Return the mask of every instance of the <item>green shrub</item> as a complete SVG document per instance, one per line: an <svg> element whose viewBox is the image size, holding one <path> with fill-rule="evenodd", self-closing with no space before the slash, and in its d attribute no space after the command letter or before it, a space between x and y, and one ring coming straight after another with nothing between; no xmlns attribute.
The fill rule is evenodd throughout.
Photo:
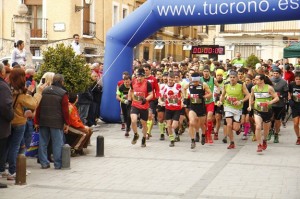
<svg viewBox="0 0 300 199"><path fill-rule="evenodd" d="M56 44L56 48L48 47L46 51L44 51L43 55L43 59L44 63L41 66L35 78L39 82L45 72L51 72L58 73L63 75L65 80L65 86L68 92L74 92L76 93L84 91L91 84L90 71L89 67L86 64L85 59L80 56L76 56L71 46L66 46L63 44Z"/></svg>
<svg viewBox="0 0 300 199"><path fill-rule="evenodd" d="M247 68L250 68L255 69L255 65L258 63L260 63L260 60L257 58L259 57L257 57L253 54L252 54L247 58L246 63L247 61Z"/></svg>

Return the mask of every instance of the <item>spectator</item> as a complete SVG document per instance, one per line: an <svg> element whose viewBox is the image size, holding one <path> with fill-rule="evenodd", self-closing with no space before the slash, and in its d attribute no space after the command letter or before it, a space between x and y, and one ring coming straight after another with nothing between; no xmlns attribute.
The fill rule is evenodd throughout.
<svg viewBox="0 0 300 199"><path fill-rule="evenodd" d="M290 72L290 67L287 63L283 68L283 77L287 82L289 85L293 80L294 82L295 76L294 78L294 74L291 70Z"/></svg>
<svg viewBox="0 0 300 199"><path fill-rule="evenodd" d="M36 92L32 98L32 94L35 88L32 85L27 88L25 87L25 83L26 79L24 69L16 68L11 71L9 78L11 86L13 89L13 96L14 102L13 106L14 110L14 118L12 122L12 128L11 132L7 158L9 165L9 174L7 177L8 180L14 180L16 175L16 163L17 155L19 151L21 142L22 142L24 135L27 118L24 110L27 109L32 110L32 111L36 109L41 99L41 94L43 90L43 86L38 87Z"/></svg>
<svg viewBox="0 0 300 199"><path fill-rule="evenodd" d="M76 55L80 55L82 54L81 52L81 48L79 42L79 36L78 34L74 34L73 37L74 40L73 41L71 44L72 47L75 53L75 57Z"/></svg>
<svg viewBox="0 0 300 199"><path fill-rule="evenodd" d="M15 47L12 53L11 59L11 63L17 62L20 65L25 65L26 63L26 52L24 48L24 41L20 40L18 40L17 43L14 44L14 48Z"/></svg>
<svg viewBox="0 0 300 199"><path fill-rule="evenodd" d="M5 171L6 155L6 150L8 142L8 138L11 133L11 126L10 122L12 121L14 116L13 105L13 100L11 91L7 83L4 81L5 71L4 65L0 62L0 91L1 95L0 102L0 129L1 127L0 136L0 175L3 177L7 177L8 173ZM0 188L7 188L7 185L5 184L0 183Z"/></svg>
<svg viewBox="0 0 300 199"><path fill-rule="evenodd" d="M71 140L70 145L74 150L71 151L75 154L84 155L83 148L87 148L89 140L93 132L92 131L89 127L84 125L80 119L77 108L75 106L78 99L77 95L73 93L70 93L69 96L69 106L68 104L69 109L70 123L70 127L72 127L75 129L69 128L69 132L66 136L66 138L67 142ZM75 140L73 139L72 141L72 137L74 138L75 136Z"/></svg>
<svg viewBox="0 0 300 199"><path fill-rule="evenodd" d="M36 111L35 120L35 124L39 127L40 131L40 140L38 153L40 162L43 170L44 169L50 168L50 163L47 157L47 148L50 136L52 140L53 155L54 157L54 165L55 169L61 169L62 165L62 147L64 143L64 138L63 132L67 133L69 126L69 121L68 98L67 91L63 89L64 81L64 77L60 74L55 74L53 78L53 82L51 86L47 87L43 92L41 102Z"/></svg>

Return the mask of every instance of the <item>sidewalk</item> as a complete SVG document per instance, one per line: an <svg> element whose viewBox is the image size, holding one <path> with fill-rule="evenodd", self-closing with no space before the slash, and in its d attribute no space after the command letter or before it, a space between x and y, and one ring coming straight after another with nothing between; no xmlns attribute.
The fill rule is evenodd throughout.
<svg viewBox="0 0 300 199"><path fill-rule="evenodd" d="M42 170L35 159L27 159L27 169L32 172L27 177L27 185L22 186L14 185L14 182L0 178L0 182L9 184L9 188L0 190L0 199L39 199L43 198L52 199L66 198L71 199L114 199L145 199L175 199L179 198L188 199L200 199L204 198L221 199L248 199L253 198L300 199L300 146L295 146L296 138L293 129L293 123L289 121L286 128L281 128L280 144L269 143L268 148L259 156L256 151L257 145L249 139L245 141L241 140L241 135L235 137L237 145L236 149L228 150L221 140L217 141L212 145L202 145L198 142L195 150L190 150L190 140L186 131L181 138L181 142L175 144L174 149L168 146L170 140L159 141L158 127L154 125L153 136L147 143L147 148L140 147L141 141L141 130L139 130L140 138L135 146L131 145L132 132L130 138L125 138L119 124L101 124L99 131L94 132L88 152L86 156L71 158L71 170L55 170L52 163L50 169ZM99 134L105 137L105 157L95 157L96 151L96 138Z"/></svg>

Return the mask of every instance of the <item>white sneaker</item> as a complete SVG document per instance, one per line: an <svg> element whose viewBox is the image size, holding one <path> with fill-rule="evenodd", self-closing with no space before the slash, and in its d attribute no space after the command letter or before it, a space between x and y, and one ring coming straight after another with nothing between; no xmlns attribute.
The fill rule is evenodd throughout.
<svg viewBox="0 0 300 199"><path fill-rule="evenodd" d="M7 178L7 177L9 174L6 170L2 172L0 172L0 176L3 178Z"/></svg>
<svg viewBox="0 0 300 199"><path fill-rule="evenodd" d="M31 175L31 171L27 170L26 171L26 175L27 177L30 173Z"/></svg>
<svg viewBox="0 0 300 199"><path fill-rule="evenodd" d="M12 174L9 173L7 177L7 180L15 180L16 176L16 173Z"/></svg>

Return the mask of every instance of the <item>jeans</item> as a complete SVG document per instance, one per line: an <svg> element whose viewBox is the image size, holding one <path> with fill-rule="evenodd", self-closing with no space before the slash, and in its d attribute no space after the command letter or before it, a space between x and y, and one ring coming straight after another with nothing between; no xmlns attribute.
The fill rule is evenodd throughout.
<svg viewBox="0 0 300 199"><path fill-rule="evenodd" d="M78 106L78 110L81 121L86 125L88 121L87 120L88 115L90 106L90 104L79 104Z"/></svg>
<svg viewBox="0 0 300 199"><path fill-rule="evenodd" d="M16 171L16 163L18 152L19 154L20 145L23 139L26 125L24 124L25 125L13 126L12 125L11 134L9 138L9 141L8 156L7 155L9 166L9 172L10 174L14 174Z"/></svg>
<svg viewBox="0 0 300 199"><path fill-rule="evenodd" d="M24 134L24 143L27 149L29 148L31 143L32 137L32 135L34 131L33 125L33 121L32 119L28 119L26 123L26 126Z"/></svg>
<svg viewBox="0 0 300 199"><path fill-rule="evenodd" d="M0 141L0 172L4 172L5 170L5 165L7 158L7 150L8 138L1 138Z"/></svg>
<svg viewBox="0 0 300 199"><path fill-rule="evenodd" d="M47 127L42 127L41 125L40 130L39 145L38 154L40 162L43 167L48 166L50 163L47 157L47 148L49 141L49 140L51 136L52 144L53 155L54 161L54 165L55 169L61 169L62 163L62 147L64 144L64 134L62 129L53 128Z"/></svg>

